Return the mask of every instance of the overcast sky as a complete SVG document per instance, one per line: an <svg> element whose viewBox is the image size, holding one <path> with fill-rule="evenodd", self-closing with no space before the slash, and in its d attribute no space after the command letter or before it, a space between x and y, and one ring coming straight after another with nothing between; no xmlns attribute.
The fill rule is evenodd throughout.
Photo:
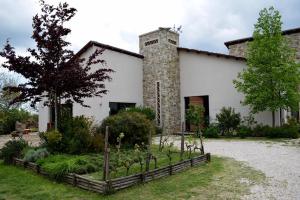
<svg viewBox="0 0 300 200"><path fill-rule="evenodd" d="M182 25L182 33L180 36L180 46L184 47L226 53L228 52L224 44L225 41L251 36L253 29L253 25L257 20L259 11L263 8L273 6L282 13L283 29L288 29L300 27L300 0L202 0L89 0L66 0L70 5L79 10L69 25L72 30L71 36L67 39L72 43L72 49L77 51L90 40L94 40L99 42L126 49L131 51L138 52L138 35L157 29L159 27L169 27ZM39 7L38 0L0 0L0 41L1 49L8 37L19 53L24 53L26 48L35 46L30 37L32 32L32 16L39 11ZM60 1L54 0L45 0L51 4L56 4Z"/></svg>

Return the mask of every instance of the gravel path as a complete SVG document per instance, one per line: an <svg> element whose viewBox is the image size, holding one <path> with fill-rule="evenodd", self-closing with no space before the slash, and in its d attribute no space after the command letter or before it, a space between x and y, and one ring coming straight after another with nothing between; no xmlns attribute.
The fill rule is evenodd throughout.
<svg viewBox="0 0 300 200"><path fill-rule="evenodd" d="M291 145L294 144L299 144L299 140L293 140L290 142L285 141L281 142L255 141L243 140L209 140L204 143L205 147L205 151L215 155L230 157L240 161L246 162L250 166L265 173L267 179L267 183L260 185L256 185L251 188L251 194L243 197L243 199L262 199L295 200L300 200L300 145ZM175 145L180 146L179 138L173 138Z"/></svg>
<svg viewBox="0 0 300 200"><path fill-rule="evenodd" d="M40 139L38 135L38 132L34 132L32 133L28 133L30 134L23 135L23 139L28 142L31 146L38 146L40 143ZM9 135L0 135L0 148L2 148L7 141L12 140L12 137Z"/></svg>

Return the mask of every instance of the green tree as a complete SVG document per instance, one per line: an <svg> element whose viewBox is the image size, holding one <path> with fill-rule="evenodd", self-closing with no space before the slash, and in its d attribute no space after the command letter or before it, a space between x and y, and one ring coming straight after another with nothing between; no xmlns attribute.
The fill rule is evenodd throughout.
<svg viewBox="0 0 300 200"><path fill-rule="evenodd" d="M253 113L267 110L272 112L272 120L273 128L275 125L275 112L282 109L294 108L298 105L299 99L299 93L298 89L300 81L299 66L295 61L295 50L290 47L288 39L282 36L281 25L282 27L281 17L280 13L272 7L268 9L265 8L260 11L258 20L254 27L255 27L253 34L253 41L248 43L246 56L248 67L242 72L238 74L238 80L234 80L234 83L237 90L245 94L244 105L249 105Z"/></svg>
<svg viewBox="0 0 300 200"><path fill-rule="evenodd" d="M201 133L202 126L204 122L204 114L205 108L201 105L189 105L189 107L187 111L186 112L186 120L192 125L196 126L196 132L197 136L199 136L201 144L201 153L204 154L204 150L202 136L202 131Z"/></svg>
<svg viewBox="0 0 300 200"><path fill-rule="evenodd" d="M9 86L15 86L18 84L16 79L12 76L7 73L0 73L0 109L3 110L9 109L12 108L18 108L22 104L18 103L11 104L12 100L18 96L19 94L19 93L7 91L2 89Z"/></svg>

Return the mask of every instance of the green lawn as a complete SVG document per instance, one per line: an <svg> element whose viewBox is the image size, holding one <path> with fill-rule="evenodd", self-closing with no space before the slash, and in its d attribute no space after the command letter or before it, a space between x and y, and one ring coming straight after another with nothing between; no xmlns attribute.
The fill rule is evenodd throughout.
<svg viewBox="0 0 300 200"><path fill-rule="evenodd" d="M250 168L239 162L226 158L212 157L212 162L201 166L195 167L178 174L142 185L137 186L121 191L109 196L105 196L75 188L66 184L56 183L27 170L11 166L7 166L0 162L0 199L7 199L11 200L18 199L88 199L113 199L117 200L122 199L141 199L145 200L162 199L239 199L242 194L248 194L250 185L247 182L251 184L260 183L265 179L263 174ZM250 180L241 182L242 180Z"/></svg>

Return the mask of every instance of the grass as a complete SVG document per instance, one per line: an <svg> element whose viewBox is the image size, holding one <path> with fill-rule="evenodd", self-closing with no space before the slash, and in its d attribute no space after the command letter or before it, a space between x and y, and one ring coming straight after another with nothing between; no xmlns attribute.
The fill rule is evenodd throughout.
<svg viewBox="0 0 300 200"><path fill-rule="evenodd" d="M12 166L7 166L0 162L0 199L8 199L12 200L23 199L90 199L108 200L135 199L151 200L170 199L240 199L241 195L249 193L249 187L255 184L262 183L265 178L263 174L243 164L232 159L216 157L213 155L211 163L192 168L181 173L145 184L126 189L109 196L105 196L75 188L71 186L54 182L26 170Z"/></svg>

